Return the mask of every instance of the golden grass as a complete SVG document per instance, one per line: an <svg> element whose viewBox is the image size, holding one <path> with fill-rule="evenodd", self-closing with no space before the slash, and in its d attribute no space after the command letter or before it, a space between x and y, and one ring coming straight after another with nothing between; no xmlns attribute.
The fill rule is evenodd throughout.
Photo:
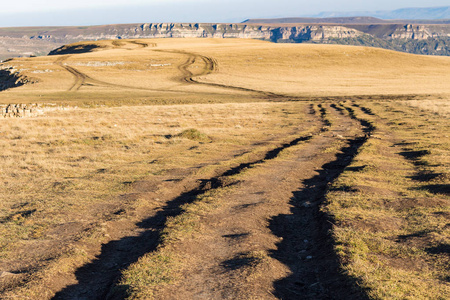
<svg viewBox="0 0 450 300"><path fill-rule="evenodd" d="M450 103L447 99L443 100L444 99L438 99L434 100L428 99L430 100L411 100L403 102L402 103L406 104L406 105L419 108L422 110L427 111L431 111L437 114L445 117L449 117L450 115Z"/></svg>
<svg viewBox="0 0 450 300"><path fill-rule="evenodd" d="M100 50L88 53L31 58L18 58L4 64L15 68L38 83L0 92L0 103L52 102L92 108L50 112L39 118L0 120L0 270L21 271L35 271L34 281L9 295L51 299L53 291L41 284L44 279L49 281L60 272L68 274L90 259L84 246L72 246L74 242L97 244L111 239L101 229L103 221L130 218L139 207L157 205L130 198L126 201L119 196L128 193L133 183L143 178L156 180L175 169L199 168L191 176L214 176L218 170L244 162L247 156L233 157L246 151L263 153L299 127L308 127L304 103L267 103L271 98L259 91L300 97L415 94L427 100L367 104L379 117L364 115L356 107L357 115L377 123L378 131L362 149L351 167L364 167L359 171L346 170L329 191L327 211L337 220L334 235L338 243L336 250L343 260L345 270L367 288L371 297L383 299L434 298L449 297L447 259L442 253L434 253L449 243L448 220L448 196L438 191L448 184L449 148L447 116L450 74L450 58L413 55L372 48L326 45L273 44L254 40L190 39L163 39L159 40L138 40L150 46L144 48L131 41L99 41ZM140 286L142 266L149 270L161 261L176 269L179 260L168 252L143 257L139 265L132 266L125 274L124 283ZM187 69L200 82L218 84L214 86L184 82L181 66L194 54L199 55ZM405 159L398 152L427 150L426 155L415 161ZM219 66L208 75L202 57L214 58ZM438 176L426 181L412 180L417 174ZM167 270L156 270L159 279L171 280ZM69 66L84 74L76 79ZM226 86L247 88L255 91L233 89ZM340 144L336 144L325 151L333 152ZM404 203L417 203L414 207L403 207ZM46 259L55 258L53 267ZM255 147L260 140L268 143Z"/></svg>
<svg viewBox="0 0 450 300"><path fill-rule="evenodd" d="M332 232L337 243L335 248L342 261L344 270L351 276L355 277L373 299L445 299L450 297L448 255L445 251L450 242L450 232L447 225L450 212L450 199L444 187L449 185L449 156L448 121L431 113L409 108L399 103L376 103L363 105L382 118L365 115L355 107L358 117L370 120L378 127L375 133L361 149L355 160L334 183L327 195L328 203L324 210L332 216L336 224ZM416 157L417 153L425 155Z"/></svg>
<svg viewBox="0 0 450 300"><path fill-rule="evenodd" d="M182 74L179 68L193 53L215 59L219 66L210 74L202 75L206 63L198 56L188 70L195 75L200 75L197 80L202 82L233 86L286 95L306 97L350 95L409 94L449 94L450 61L448 57L420 56L379 49L349 46L301 44L280 44L251 40L217 39L160 39L156 40L139 40L139 43L147 43L149 47L142 47L129 40L121 40L119 44L109 41L90 42L78 45L97 44L101 47L92 52L73 55L61 55L31 58L17 58L2 65L13 67L29 77L37 79L39 83L9 90L0 94L0 102L64 102L78 104L97 104L120 105L124 103L145 104L176 102L187 103L191 102L225 101L230 102L251 101L263 95L223 87L187 84L180 81ZM75 85L75 76L64 68L68 66L76 69L89 77L80 89L69 91Z"/></svg>
<svg viewBox="0 0 450 300"><path fill-rule="evenodd" d="M241 47L238 54L226 47L209 52L203 51L199 52L217 58L221 70L202 79L208 82L217 82L225 84L249 87L255 89L300 96L304 95L312 96L348 95L449 93L448 83L450 62L448 57L429 57L399 53L380 49L349 46L338 46L298 44L275 44L260 43Z"/></svg>
<svg viewBox="0 0 450 300"><path fill-rule="evenodd" d="M130 217L140 204L140 199L117 197L128 192L132 183L143 178L151 180L173 169L188 169L201 166L192 176L213 176L218 168L229 168L228 164L239 163L239 157L234 163L233 156L249 149L264 151L272 142L256 147L251 144L272 138L274 144L309 119L304 117L305 104L291 103L263 103L259 105L251 104L237 104L150 106L140 106L113 108L81 109L51 112L41 117L25 119L5 119L0 123L1 147L0 180L0 246L1 268L14 272L21 268L44 268L48 259L63 255L66 259L57 263L57 269L69 269L88 258L83 254L85 250L74 250L72 243L80 239L87 243L98 243L109 239L101 229L103 222L113 219ZM32 284L30 290L36 289Z"/></svg>

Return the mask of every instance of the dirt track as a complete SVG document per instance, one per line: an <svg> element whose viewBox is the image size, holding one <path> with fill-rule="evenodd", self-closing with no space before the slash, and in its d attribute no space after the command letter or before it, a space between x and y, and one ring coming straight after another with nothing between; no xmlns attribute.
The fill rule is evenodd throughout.
<svg viewBox="0 0 450 300"><path fill-rule="evenodd" d="M184 82L203 85L246 92L255 93L271 99L286 98L286 96L269 92L266 92L248 88L228 85L221 84L208 82L202 82L195 78L207 75L219 70L218 62L215 58L193 53L182 51L175 51L153 50L156 51L166 52L185 55L187 55L187 61L177 67L181 73L179 80ZM204 65L201 71L197 73L192 73L189 69L195 62L200 60L203 61Z"/></svg>
<svg viewBox="0 0 450 300"><path fill-rule="evenodd" d="M156 292L155 299L344 299L364 299L364 295L352 286L352 283L339 272L339 263L333 253L327 231L329 227L326 219L320 212L320 205L329 182L336 178L351 161L357 150L365 141L358 123L328 107L323 108L332 115L332 124L329 131L293 145L288 158L265 161L255 167L254 172L250 172L241 178L233 192L220 200L220 208L203 218L200 225L202 229L201 237L181 241L176 247L176 252L185 257L189 257L189 264L183 271L183 277L178 283ZM339 138L341 143L339 148L332 152L326 151ZM256 254L261 253L269 253L270 258L260 258ZM270 220L266 227L266 220Z"/></svg>
<svg viewBox="0 0 450 300"><path fill-rule="evenodd" d="M202 178L195 174L196 169L178 169L161 176L154 182L142 182L135 184L133 194L150 199L158 197L159 207L137 212L134 218L107 222L105 229L111 234L111 241L90 251L88 255L94 258L92 262L48 284L54 295L53 299L121 299L126 297L113 288L120 278L121 272L144 255L157 250L160 245L160 236L166 225L168 218L178 216L183 213L182 206L191 204L201 194L233 185L233 191L219 200L221 206L201 219L201 238L182 240L176 246L181 256L189 258L190 262L182 271L183 277L175 284L154 292L156 299L332 299L364 299L364 294L356 288L354 283L339 272L339 263L333 251L328 231L330 227L325 216L320 213L320 206L327 187L351 162L359 147L363 145L370 130L367 124L350 116L339 106L324 102L318 105L311 104L311 110L304 113L311 115L310 134L304 135L299 133L306 128L277 137L278 142L270 150L244 162L236 163L243 154L256 149L260 145L271 144L269 139L261 141L246 151L222 158L232 166L209 178ZM178 66L181 75L176 80L188 84L198 84L253 93L271 100L289 100L291 97L245 88L198 81L196 77L208 75L218 70L217 61L213 58L193 53L168 50L150 50L167 52L187 56L186 61ZM128 89L159 90L117 85L95 79L63 62L71 56L62 56L54 62L75 76L75 83L67 90L77 92L83 85L97 85ZM200 61L203 66L199 72L193 73L189 68ZM196 167L208 168L218 161ZM255 253L263 253L264 258L259 259ZM148 46L137 43L142 49ZM239 180L231 179L239 175Z"/></svg>
<svg viewBox="0 0 450 300"><path fill-rule="evenodd" d="M53 299L122 299L124 295L111 292L122 270L145 254L157 249L160 234L168 217L173 217L182 213L181 206L190 203L201 194L227 186L234 186L233 193L220 200L221 206L202 220L201 239L185 240L176 246L182 256L189 257L190 263L183 271L185 278L175 284L157 292L155 299L245 299L255 297L259 299L297 299L301 294L303 299L329 299L338 290L343 299L363 299L361 292L354 289L352 283L339 272L337 259L333 254L329 238L327 221L320 213L319 209L327 184L337 177L351 161L357 150L365 141L363 129L357 120L353 120L346 114L328 105L322 105L310 111L317 116L312 124L313 133L305 136L296 136L292 133L284 138L285 142L248 162L239 164L211 178L194 178L189 170L175 171L169 175L170 181L160 178L164 185L145 182L139 183L135 190L153 198L159 189L167 192L158 196L163 205L161 209L153 212L140 212L140 218L136 223L120 221L107 226L120 228L110 243L104 245L93 262L77 270L73 278L59 281L61 289ZM255 261L250 254L262 251L269 254L270 260ZM253 281L249 269L258 274ZM239 175L239 181L227 179Z"/></svg>
<svg viewBox="0 0 450 300"><path fill-rule="evenodd" d="M71 57L71 55L62 56L55 60L55 64L63 68L74 76L75 80L72 86L67 89L67 91L78 91L82 86L91 85L105 86L109 87L127 89L132 89L154 91L165 91L160 89L153 89L142 87L138 87L115 84L95 79L75 68L63 62ZM156 43L149 44L136 41L127 42L131 44L137 45L141 48L153 47L157 47ZM118 44L116 48L122 48L122 44Z"/></svg>
<svg viewBox="0 0 450 300"><path fill-rule="evenodd" d="M212 73L218 71L218 63L215 58L193 53L183 51L171 50L151 50L153 51L179 54L187 56L187 60L179 65L177 67L181 74L175 81L193 84L197 84L220 88L245 92L254 93L270 99L286 98L286 96L278 94L251 89L247 88L214 83L197 81L196 77L204 76ZM75 80L73 84L67 91L78 91L82 86L91 85L104 86L125 89L132 89L153 91L166 92L166 90L129 86L111 83L93 78L77 69L63 62L72 56L70 54L57 59L54 63L63 68L74 76ZM204 64L200 72L193 73L188 69L199 60ZM149 44L136 41L132 41L128 43L139 45L142 48L148 48ZM123 46L119 43L115 48L120 48ZM150 44L151 47L157 47L157 44Z"/></svg>
<svg viewBox="0 0 450 300"><path fill-rule="evenodd" d="M67 91L78 91L82 86L91 85L105 86L108 87L126 89L144 90L151 91L158 91L162 92L166 90L157 89L153 89L142 87L137 87L115 84L95 79L84 73L75 68L63 63L66 60L71 56L65 56L58 59L54 62L72 74L75 78L73 85L69 87Z"/></svg>

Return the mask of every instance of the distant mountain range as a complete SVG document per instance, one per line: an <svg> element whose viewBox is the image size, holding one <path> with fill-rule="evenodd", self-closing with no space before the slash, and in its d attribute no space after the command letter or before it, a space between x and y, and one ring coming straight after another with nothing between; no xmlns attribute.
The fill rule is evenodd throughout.
<svg viewBox="0 0 450 300"><path fill-rule="evenodd" d="M367 11L341 12L322 12L316 15L305 17L274 18L266 19L249 19L244 21L243 23L264 24L272 24L301 23L306 24L310 23L321 24L402 24L450 24L450 6L445 7L423 8L406 8L389 11L377 11L373 12Z"/></svg>
<svg viewBox="0 0 450 300"><path fill-rule="evenodd" d="M296 18L285 18L263 19L247 19L241 23L258 24L430 24L450 24L450 19L430 19L426 20L404 19L396 19L388 20L372 17L333 17L317 18L300 17Z"/></svg>
<svg viewBox="0 0 450 300"><path fill-rule="evenodd" d="M388 20L400 19L413 20L427 20L446 19L450 19L450 6L446 6L444 7L418 8L404 8L391 11L364 11L342 12L322 12L316 15L311 16L309 17L322 18L350 17L364 16L373 17Z"/></svg>

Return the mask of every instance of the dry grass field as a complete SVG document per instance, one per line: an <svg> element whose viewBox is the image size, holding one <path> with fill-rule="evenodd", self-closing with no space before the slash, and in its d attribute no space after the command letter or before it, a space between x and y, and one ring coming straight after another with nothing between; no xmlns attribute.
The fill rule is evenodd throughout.
<svg viewBox="0 0 450 300"><path fill-rule="evenodd" d="M371 48L326 45L278 44L251 40L189 39L100 41L67 45L54 55L9 60L0 65L36 82L0 91L0 103L48 103L70 106L70 110L51 110L35 118L0 118L0 299L299 299L449 299L450 140L449 135L450 57L419 56Z"/></svg>
<svg viewBox="0 0 450 300"><path fill-rule="evenodd" d="M55 102L59 103L120 105L134 103L138 104L206 102L239 102L274 94L308 99L308 97L360 95L445 95L449 93L448 88L450 63L448 57L435 57L412 55L379 49L348 46L277 44L250 40L190 39L162 39L158 40L104 41L87 43L73 46L66 51L73 53L91 51L84 53L17 59L4 63L2 67L12 67L28 77L36 79L38 83L6 91L1 94L0 102ZM195 84L175 79L185 79L193 74L197 82L214 83L213 85Z"/></svg>

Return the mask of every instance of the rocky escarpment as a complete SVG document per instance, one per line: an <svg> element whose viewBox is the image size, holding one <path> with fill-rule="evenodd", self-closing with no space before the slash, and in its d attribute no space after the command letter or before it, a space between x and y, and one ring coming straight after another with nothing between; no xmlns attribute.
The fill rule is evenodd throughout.
<svg viewBox="0 0 450 300"><path fill-rule="evenodd" d="M450 25L414 25L408 24L404 25L392 24L354 25L306 24L291 26L245 24L217 24L195 23L147 23L134 26L105 27L98 35L97 29L93 27L77 35L68 35L64 37L77 40L112 39L139 38L247 38L265 40L275 42L308 43L329 43L368 46L377 47L419 54L450 55ZM50 35L49 39L57 39L56 35Z"/></svg>
<svg viewBox="0 0 450 300"><path fill-rule="evenodd" d="M347 28L342 26L332 26L314 25L309 26L281 27L272 30L270 40L276 42L295 42L299 43L304 42L326 42L332 39L351 38L355 38L363 35L363 33L357 30L351 28Z"/></svg>
<svg viewBox="0 0 450 300"><path fill-rule="evenodd" d="M332 43L348 45L356 45L378 47L399 51L418 54L439 55L450 56L450 25L415 25L409 24L405 25L385 24L379 24L377 25L348 25L348 27L359 31L365 34L355 38L351 38L331 39L327 42Z"/></svg>
<svg viewBox="0 0 450 300"><path fill-rule="evenodd" d="M331 38L343 38L360 36L362 33L355 29L341 26L325 25L274 26L249 25L241 24L201 24L165 23L151 24L142 24L142 25L132 28L128 28L108 30L98 35L93 33L76 35L66 35L66 38L78 40L111 39L144 38L247 38L267 40L275 42L282 41L325 41ZM57 36L50 36L49 39L56 40Z"/></svg>
<svg viewBox="0 0 450 300"><path fill-rule="evenodd" d="M419 25L407 24L403 25L391 24L378 24L376 25L347 25L347 27L357 30L381 39L390 40L412 39L415 40L424 40L432 38L450 38L450 25Z"/></svg>
<svg viewBox="0 0 450 300"><path fill-rule="evenodd" d="M310 40L319 41L327 40L330 38L354 37L362 34L354 29L341 26L315 25L285 26L287 27L237 24L227 24L173 23L146 23L138 26L127 28L108 28L104 31L100 33L92 32L87 32L76 35L67 34L64 38L74 40L120 39L139 38L246 38L267 40L276 42L280 40L287 41L306 41ZM54 41L58 40L58 35L49 35L44 38Z"/></svg>

